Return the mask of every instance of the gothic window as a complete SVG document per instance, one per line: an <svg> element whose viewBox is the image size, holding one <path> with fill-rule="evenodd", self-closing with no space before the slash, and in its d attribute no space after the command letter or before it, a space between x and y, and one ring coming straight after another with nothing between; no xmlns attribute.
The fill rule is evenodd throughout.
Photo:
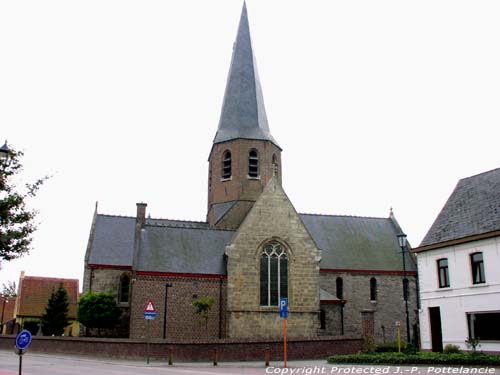
<svg viewBox="0 0 500 375"><path fill-rule="evenodd" d="M437 260L438 273L439 287L441 288L448 287L450 286L449 275L448 263L448 259L444 258L445 259L441 259Z"/></svg>
<svg viewBox="0 0 500 375"><path fill-rule="evenodd" d="M404 278L403 281L403 296L405 301L408 301L409 299L409 292L410 294L409 285L409 280L406 278Z"/></svg>
<svg viewBox="0 0 500 375"><path fill-rule="evenodd" d="M249 177L258 177L259 175L259 161L258 154L257 150L253 149L249 151L249 161L248 166L249 168L248 173Z"/></svg>
<svg viewBox="0 0 500 375"><path fill-rule="evenodd" d="M485 276L484 267L483 254L481 252L470 254L472 272L472 276L473 284L476 284L485 283Z"/></svg>
<svg viewBox="0 0 500 375"><path fill-rule="evenodd" d="M231 152L228 150L226 150L223 155L222 168L222 178L224 179L228 179L230 178L232 173L231 168Z"/></svg>
<svg viewBox="0 0 500 375"><path fill-rule="evenodd" d="M336 280L336 297L339 299L343 299L343 279L340 277L339 276Z"/></svg>
<svg viewBox="0 0 500 375"><path fill-rule="evenodd" d="M377 299L377 281L375 278L371 278L370 281L370 300L372 301L376 301Z"/></svg>
<svg viewBox="0 0 500 375"><path fill-rule="evenodd" d="M260 257L260 302L261 306L278 306L281 297L288 298L288 257L282 245L275 241L274 241L264 246L263 250Z"/></svg>
<svg viewBox="0 0 500 375"><path fill-rule="evenodd" d="M128 303L129 301L130 282L130 278L127 274L123 274L120 278L119 297L119 302L122 303Z"/></svg>

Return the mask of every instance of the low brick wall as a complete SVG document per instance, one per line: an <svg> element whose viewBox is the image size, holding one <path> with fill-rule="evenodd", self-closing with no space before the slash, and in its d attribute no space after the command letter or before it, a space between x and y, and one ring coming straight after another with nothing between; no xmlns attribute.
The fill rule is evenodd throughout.
<svg viewBox="0 0 500 375"><path fill-rule="evenodd" d="M272 340L245 340L224 339L193 342L176 342L150 341L150 358L167 361L171 352L174 361L213 361L216 349L218 361L243 361L260 360L264 361L268 353L270 361L279 360L283 358L283 342ZM37 353L85 355L97 357L132 358L140 359L147 356L147 342L127 339L107 339L68 337L34 337L28 350ZM303 359L326 359L329 355L355 353L361 349L362 340L342 337L323 337L311 339L288 339L288 359L292 360ZM8 350L14 348L15 342L15 336L11 335L0 336L0 349Z"/></svg>

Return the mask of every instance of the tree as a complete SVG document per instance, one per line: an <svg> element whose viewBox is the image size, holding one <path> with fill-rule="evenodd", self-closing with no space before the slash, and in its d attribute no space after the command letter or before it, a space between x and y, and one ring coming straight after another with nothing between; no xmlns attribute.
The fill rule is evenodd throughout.
<svg viewBox="0 0 500 375"><path fill-rule="evenodd" d="M6 283L2 284L2 291L0 294L5 297L16 297L17 295L17 289L16 282L12 281L8 281L7 285Z"/></svg>
<svg viewBox="0 0 500 375"><path fill-rule="evenodd" d="M29 198L33 198L47 177L43 177L32 184L25 184L24 189L20 190L14 181L15 176L22 171L22 165L20 161L24 152L8 149L6 142L0 150L6 158L0 158L0 261L3 260L7 261L18 258L29 252L32 240L31 236L36 229L36 225L34 221L37 211L27 209L26 202Z"/></svg>
<svg viewBox="0 0 500 375"><path fill-rule="evenodd" d="M214 298L211 296L206 296L204 297L200 297L192 302L192 303L195 308L195 312L199 315L204 319L206 333L208 336L208 321L209 313L214 303Z"/></svg>
<svg viewBox="0 0 500 375"><path fill-rule="evenodd" d="M77 313L79 322L89 328L97 328L99 337L101 333L101 329L109 328L110 329L114 328L119 322L121 314L121 310L118 306L114 295L110 292L87 292L79 300Z"/></svg>
<svg viewBox="0 0 500 375"><path fill-rule="evenodd" d="M44 335L54 335L61 336L64 332L65 328L69 325L68 315L69 307L68 297L66 289L61 284L57 290L58 291L52 291L51 297L49 298L47 307L45 312L41 319L42 331Z"/></svg>

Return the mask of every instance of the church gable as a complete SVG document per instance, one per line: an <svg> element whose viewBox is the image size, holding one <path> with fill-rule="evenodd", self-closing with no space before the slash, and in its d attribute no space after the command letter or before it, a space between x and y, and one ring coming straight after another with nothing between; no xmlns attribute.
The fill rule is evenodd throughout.
<svg viewBox="0 0 500 375"><path fill-rule="evenodd" d="M279 312L277 290L280 296L287 296L289 302L290 320L290 334L297 336L315 335L318 321L317 312L319 308L319 270L320 252L282 188L273 177L242 223L231 243L226 249L228 260L228 293L229 335L236 337L248 335L266 337L279 336ZM276 259L267 264L267 257ZM248 324L252 325L252 331L244 326ZM286 278L286 283L281 282Z"/></svg>

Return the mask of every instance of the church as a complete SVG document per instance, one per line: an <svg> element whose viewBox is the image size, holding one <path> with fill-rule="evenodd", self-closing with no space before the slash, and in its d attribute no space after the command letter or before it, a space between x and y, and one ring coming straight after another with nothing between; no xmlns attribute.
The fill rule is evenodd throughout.
<svg viewBox="0 0 500 375"><path fill-rule="evenodd" d="M206 222L157 219L147 216L147 203L137 203L135 218L98 213L96 204L85 258L83 292L113 291L123 311L121 327L113 335L138 339L145 338L147 326L153 339L175 340L232 338L239 339L278 339L284 334L279 305L281 298L288 298L288 337L313 338L320 336L339 336L358 337L369 335L379 342L396 341L396 322L401 322L403 339L415 332L405 329L405 320L416 326L417 309L416 266L408 251L402 251L397 238L403 233L392 212L384 218L306 214L296 212L282 185L281 146L271 133L251 41L246 5L243 5L226 86L219 124L212 144L208 164L208 194ZM210 297L214 300L206 324L195 311L192 302L201 297ZM144 309L150 300L156 313L155 320L145 320Z"/></svg>

